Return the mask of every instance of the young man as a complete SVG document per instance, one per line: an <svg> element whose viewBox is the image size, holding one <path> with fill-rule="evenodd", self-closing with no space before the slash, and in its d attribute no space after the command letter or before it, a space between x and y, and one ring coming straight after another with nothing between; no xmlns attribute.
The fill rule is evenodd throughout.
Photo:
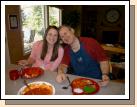
<svg viewBox="0 0 137 107"><path fill-rule="evenodd" d="M62 40L67 45L65 48L64 52L64 56L60 65L58 69L58 74L56 78L56 81L60 83L66 79L66 77L64 71L68 69L67 68L71 63L72 69L73 67L74 73L72 74L86 77L96 78L97 79L102 79L101 85L107 85L109 82L109 63L108 59L104 53L103 49L102 48L97 41L91 38L82 37L78 38L75 34L74 29L69 26L64 25L59 28L59 33Z"/></svg>

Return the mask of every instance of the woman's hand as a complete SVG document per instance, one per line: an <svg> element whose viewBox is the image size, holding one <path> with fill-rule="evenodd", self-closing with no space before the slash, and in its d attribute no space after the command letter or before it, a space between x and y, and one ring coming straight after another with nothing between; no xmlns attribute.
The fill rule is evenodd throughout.
<svg viewBox="0 0 137 107"><path fill-rule="evenodd" d="M34 65L35 61L33 58L29 57L28 60L22 60L18 61L18 64L24 66L32 66L33 63Z"/></svg>
<svg viewBox="0 0 137 107"><path fill-rule="evenodd" d="M63 73L59 73L60 74L57 74L56 80L58 83L62 83L65 79L66 81L66 75Z"/></svg>
<svg viewBox="0 0 137 107"><path fill-rule="evenodd" d="M18 64L24 66L28 65L28 61L26 60L20 60L19 62L18 60Z"/></svg>
<svg viewBox="0 0 137 107"><path fill-rule="evenodd" d="M99 82L100 86L107 86L110 80L108 75L102 75L102 81Z"/></svg>

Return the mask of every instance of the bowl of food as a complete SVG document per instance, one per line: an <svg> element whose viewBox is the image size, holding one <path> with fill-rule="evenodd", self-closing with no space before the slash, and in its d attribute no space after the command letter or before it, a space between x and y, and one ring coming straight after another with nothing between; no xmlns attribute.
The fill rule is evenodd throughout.
<svg viewBox="0 0 137 107"><path fill-rule="evenodd" d="M55 87L51 84L47 82L43 81L39 81L30 83L26 86L26 85L21 88L20 89L17 94L20 95L54 95L55 93Z"/></svg>
<svg viewBox="0 0 137 107"><path fill-rule="evenodd" d="M42 68L38 67L27 67L29 68L24 68L21 75L24 79L25 78L29 79L37 77L43 74L44 72L44 70Z"/></svg>

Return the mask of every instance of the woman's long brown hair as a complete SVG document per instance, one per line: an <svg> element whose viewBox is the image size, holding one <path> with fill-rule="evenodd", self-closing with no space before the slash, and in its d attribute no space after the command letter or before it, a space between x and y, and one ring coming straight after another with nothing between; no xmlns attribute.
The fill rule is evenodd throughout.
<svg viewBox="0 0 137 107"><path fill-rule="evenodd" d="M46 38L47 34L50 29L54 29L57 30L57 33L58 31L58 28L55 26L49 26L45 31L45 33L43 39L43 44L42 49L41 58L43 61L47 53L48 48L48 44ZM56 43L54 45L51 59L49 60L53 61L58 57L58 53L59 43L59 32L58 34L58 38Z"/></svg>

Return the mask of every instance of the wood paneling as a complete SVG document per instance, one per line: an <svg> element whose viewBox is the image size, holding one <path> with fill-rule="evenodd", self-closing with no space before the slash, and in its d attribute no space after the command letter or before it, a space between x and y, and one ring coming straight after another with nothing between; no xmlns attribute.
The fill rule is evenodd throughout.
<svg viewBox="0 0 137 107"><path fill-rule="evenodd" d="M81 30L81 34L82 36L93 37L99 41L101 43L102 43L103 35L103 31L107 31L111 32L112 30L112 32L117 31L119 32L119 38L118 42L122 42L123 43L125 39L125 23L124 25L125 21L125 7L121 5L120 6L116 5L111 6L109 5L103 6L103 5L101 6L82 6L82 14L81 18L82 16ZM120 18L117 22L113 23L108 23L106 20L106 16L105 18L106 12L110 9L111 9L114 8L118 10L119 10L120 14Z"/></svg>
<svg viewBox="0 0 137 107"><path fill-rule="evenodd" d="M17 63L15 62L21 59L25 59L24 58L29 56L24 56L23 53L23 45L21 32L20 19L20 7L17 5L6 5L5 8L5 17L6 27L7 41L9 42L7 42L9 50L9 54L11 63ZM18 27L17 29L10 29L9 24L9 15L17 15Z"/></svg>

